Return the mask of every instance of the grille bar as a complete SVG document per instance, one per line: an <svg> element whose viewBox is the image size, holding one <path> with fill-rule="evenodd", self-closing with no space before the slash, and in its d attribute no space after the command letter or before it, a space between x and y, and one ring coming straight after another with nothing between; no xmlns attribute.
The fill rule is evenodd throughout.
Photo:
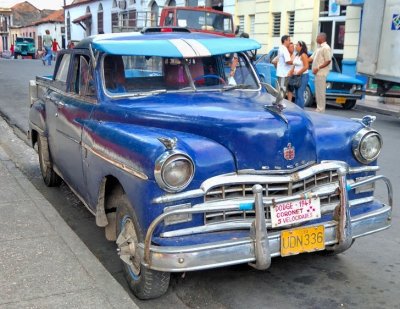
<svg viewBox="0 0 400 309"><path fill-rule="evenodd" d="M259 183L263 188L262 193L264 198L277 198L288 197L297 194L305 193L316 190L317 188L327 184L338 183L338 176L336 171L324 171L310 176L306 178L287 182L279 182ZM244 183L242 184L225 184L211 188L204 196L204 202L208 203L241 198L253 198L252 188L255 183ZM229 212L209 213L205 213L205 224L212 224L214 223L249 219L255 216L254 211L227 211ZM331 212L340 201L340 197L338 192L320 198L322 213ZM270 219L270 211L268 206L265 212L267 221Z"/></svg>

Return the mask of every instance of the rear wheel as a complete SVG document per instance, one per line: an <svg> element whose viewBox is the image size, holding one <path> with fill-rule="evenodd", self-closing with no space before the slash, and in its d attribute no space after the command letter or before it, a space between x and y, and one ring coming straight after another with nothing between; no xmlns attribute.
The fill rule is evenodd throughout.
<svg viewBox="0 0 400 309"><path fill-rule="evenodd" d="M42 176L45 183L48 187L50 187L59 186L61 183L61 179L56 173L53 169L53 164L46 140L46 139L39 134L38 137L38 147L39 163Z"/></svg>
<svg viewBox="0 0 400 309"><path fill-rule="evenodd" d="M307 86L304 92L304 106L307 107L312 107L314 104L314 99L313 95L309 86Z"/></svg>
<svg viewBox="0 0 400 309"><path fill-rule="evenodd" d="M346 103L345 102L342 106L345 110L349 110L353 108L356 104L356 100L347 100Z"/></svg>
<svg viewBox="0 0 400 309"><path fill-rule="evenodd" d="M164 294L168 289L170 277L170 273L156 271L148 269L142 265L140 255L136 253L138 243L143 242L144 238L143 232L141 230L135 215L125 193L121 193L113 197L117 207L117 244L120 256L123 262L123 268L126 279L135 296L141 299L149 299L156 298Z"/></svg>

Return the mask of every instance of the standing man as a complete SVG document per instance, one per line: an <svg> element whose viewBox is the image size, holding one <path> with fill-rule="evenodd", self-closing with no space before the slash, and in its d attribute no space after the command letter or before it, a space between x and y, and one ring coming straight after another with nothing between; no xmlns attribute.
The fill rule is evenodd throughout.
<svg viewBox="0 0 400 309"><path fill-rule="evenodd" d="M288 35L283 35L281 38L281 45L279 48L278 52L277 73L278 81L280 86L282 90L286 93L287 77L290 70L291 69L292 61L290 54L288 50L290 43L290 36Z"/></svg>
<svg viewBox="0 0 400 309"><path fill-rule="evenodd" d="M49 30L46 30L45 33L46 33L43 37L43 45L46 53L44 57L42 57L43 65L45 65L47 60L48 65L51 65L52 55L52 51L51 51L53 40Z"/></svg>
<svg viewBox="0 0 400 309"><path fill-rule="evenodd" d="M332 55L330 46L326 42L327 34L322 32L318 34L316 41L318 45L316 50L309 59L310 63L312 60L312 71L315 76L315 93L317 104L316 112L324 112L326 104L326 78L331 68L331 61Z"/></svg>

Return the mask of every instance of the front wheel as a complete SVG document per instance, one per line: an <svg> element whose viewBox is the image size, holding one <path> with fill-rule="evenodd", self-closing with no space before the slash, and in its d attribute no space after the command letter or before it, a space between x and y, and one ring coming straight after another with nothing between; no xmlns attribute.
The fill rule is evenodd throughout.
<svg viewBox="0 0 400 309"><path fill-rule="evenodd" d="M310 107L314 106L314 99L313 95L309 86L307 86L304 92L304 106L306 107Z"/></svg>
<svg viewBox="0 0 400 309"><path fill-rule="evenodd" d="M345 102L342 106L345 110L349 110L353 108L356 104L356 100L347 100L346 103Z"/></svg>
<svg viewBox="0 0 400 309"><path fill-rule="evenodd" d="M118 196L114 197L117 204L117 244L119 253L123 263L123 268L126 279L135 296L141 299L151 299L156 298L164 294L168 289L170 277L170 273L162 272L151 270L142 265L140 255L136 253L138 244L144 240L144 236L141 230L136 217L125 193L120 193Z"/></svg>

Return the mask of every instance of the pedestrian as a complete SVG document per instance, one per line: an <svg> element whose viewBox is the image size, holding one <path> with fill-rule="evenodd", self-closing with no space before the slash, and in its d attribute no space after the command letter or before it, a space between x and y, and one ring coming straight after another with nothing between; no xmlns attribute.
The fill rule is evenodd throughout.
<svg viewBox="0 0 400 309"><path fill-rule="evenodd" d="M56 39L55 37L52 43L52 56L54 61L56 59L57 51L61 49L61 48L59 44L56 40Z"/></svg>
<svg viewBox="0 0 400 309"><path fill-rule="evenodd" d="M11 44L10 49L11 57L15 56L14 55L14 44Z"/></svg>
<svg viewBox="0 0 400 309"><path fill-rule="evenodd" d="M68 49L73 49L75 46L73 41L69 41L68 45L67 46Z"/></svg>
<svg viewBox="0 0 400 309"><path fill-rule="evenodd" d="M316 112L324 112L326 104L326 78L331 68L331 63L332 55L330 46L327 44L326 40L327 38L326 33L321 32L317 36L316 40L318 47L309 59L309 62L312 62L312 71L315 76L315 95L317 103L317 107Z"/></svg>
<svg viewBox="0 0 400 309"><path fill-rule="evenodd" d="M287 77L289 72L291 68L292 62L289 51L288 50L290 43L290 36L288 35L283 35L281 38L281 45L279 48L278 53L277 72L278 82L280 86L280 87L286 94L287 88Z"/></svg>
<svg viewBox="0 0 400 309"><path fill-rule="evenodd" d="M43 65L46 65L46 60L49 66L50 64L51 66L52 54L51 50L52 46L53 40L49 30L46 30L45 33L46 33L43 37L43 45L45 50L45 54L42 58Z"/></svg>
<svg viewBox="0 0 400 309"><path fill-rule="evenodd" d="M308 52L306 44L304 41L299 41L296 45L296 50L297 54L295 56L293 60L293 65L288 75L292 78L296 78L300 79L299 87L294 87L295 97L295 104L304 109L304 93L308 83L309 78L308 69L309 67Z"/></svg>

